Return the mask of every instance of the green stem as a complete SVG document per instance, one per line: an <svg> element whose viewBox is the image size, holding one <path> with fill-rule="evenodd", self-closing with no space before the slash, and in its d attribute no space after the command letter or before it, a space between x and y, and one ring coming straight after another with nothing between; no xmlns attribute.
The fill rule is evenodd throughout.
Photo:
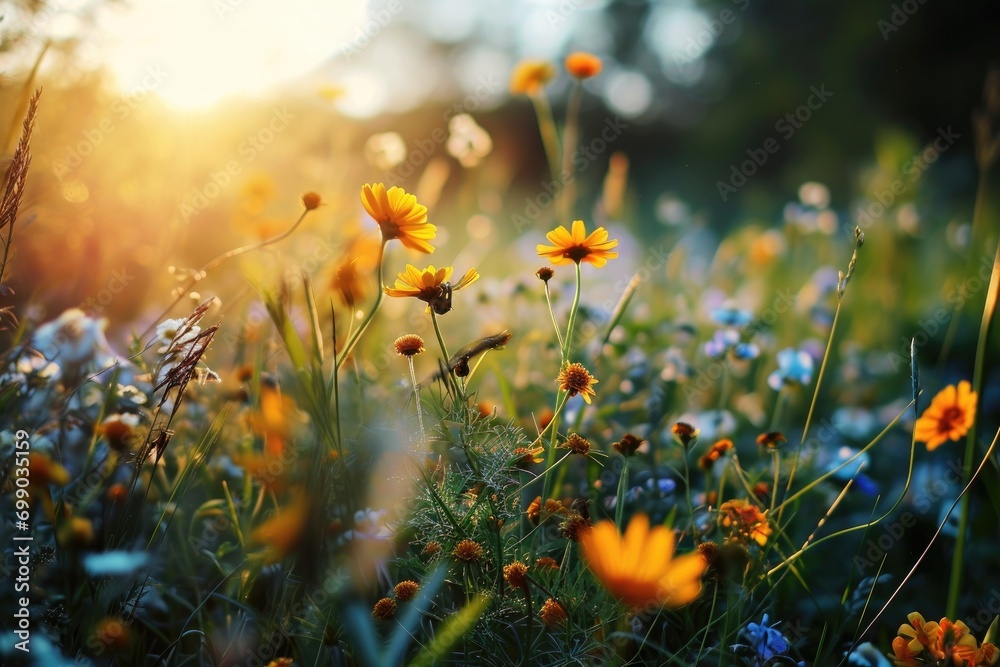
<svg viewBox="0 0 1000 667"><path fill-rule="evenodd" d="M977 344L973 381L973 389L978 399L977 412L982 403L980 390L982 383L983 370L986 353L986 346L991 321L997 304L998 288L1000 281L1000 243L998 243L982 317ZM963 497L951 572L946 614L950 618L955 618L963 573L962 566L964 556L966 533L969 517L972 494L966 493ZM971 475L975 453L977 422L974 421L968 432L964 461L963 474Z"/></svg>
<svg viewBox="0 0 1000 667"><path fill-rule="evenodd" d="M292 234L300 225L312 209L306 208L288 230L266 240L232 249L214 258L194 273L184 287L179 290L176 298L137 338L144 339L173 309L179 303L184 299L192 288L207 275L207 272L215 268L231 258L280 242Z"/></svg>
<svg viewBox="0 0 1000 667"><path fill-rule="evenodd" d="M551 107L543 90L531 97L536 113L541 137L552 177L558 182L559 178L558 172L560 159L559 142Z"/></svg>
<svg viewBox="0 0 1000 667"><path fill-rule="evenodd" d="M696 543L700 543L700 539L695 520L693 499L691 491L691 479L689 465L689 451L687 446L683 446L683 453L685 485L686 498L691 519L691 530Z"/></svg>
<svg viewBox="0 0 1000 667"><path fill-rule="evenodd" d="M526 604L526 626L525 630L526 636L526 643L524 651L522 655L522 665L530 665L532 637L532 630L533 612L531 594L527 585L523 588Z"/></svg>
<svg viewBox="0 0 1000 667"><path fill-rule="evenodd" d="M771 492L771 498L769 516L773 516L773 512L776 504L777 492L780 476L780 458L777 450L773 450L772 454L774 470L774 477L773 486Z"/></svg>
<svg viewBox="0 0 1000 667"><path fill-rule="evenodd" d="M563 339L553 311L549 287L547 282L545 282L544 287L546 301L551 320L556 334L560 350L562 351L564 347Z"/></svg>
<svg viewBox="0 0 1000 667"><path fill-rule="evenodd" d="M568 101L566 123L564 128L562 166L562 175L568 175L573 174L573 154L577 147L579 131L579 112L581 104L583 88L582 81L576 79ZM563 185L561 212L563 221L572 221L572 209L575 202L575 179L567 177Z"/></svg>
<svg viewBox="0 0 1000 667"><path fill-rule="evenodd" d="M422 411L419 388L419 385L416 379L412 355L407 357L407 358L415 400L422 445L426 442L426 438L424 426L422 418Z"/></svg>
<svg viewBox="0 0 1000 667"><path fill-rule="evenodd" d="M546 428L541 432L535 442L541 441L543 435L551 428L552 435L546 457L546 473L550 471L555 463L556 453L555 441L558 435L558 422L560 415L561 409L568 401L568 393L558 390L556 400L557 408L554 412L553 416ZM550 490L550 476L546 474L543 480L542 495L543 508L545 502L548 498L548 494ZM534 446L533 442L530 447Z"/></svg>
<svg viewBox="0 0 1000 667"><path fill-rule="evenodd" d="M435 311L431 308L431 314L433 326L444 360L445 367L449 380L452 384L456 392L456 399L464 399L464 393L459 383L457 378L449 367L449 361L451 358L444 340Z"/></svg>
<svg viewBox="0 0 1000 667"><path fill-rule="evenodd" d="M364 333L380 307L384 298L383 268L383 260L386 243L384 239L379 249L378 260L377 281L378 295L372 308L358 329L348 341L341 353L336 365L338 369L342 366L345 360L349 358L354 348Z"/></svg>
<svg viewBox="0 0 1000 667"><path fill-rule="evenodd" d="M615 518L615 523L620 532L623 527L623 519L625 494L628 482L629 467L630 457L625 457L622 471L619 480L616 497Z"/></svg>
<svg viewBox="0 0 1000 667"><path fill-rule="evenodd" d="M783 385L778 394L771 422L768 430L771 432L777 431L784 408L787 401L787 391L785 386Z"/></svg>
<svg viewBox="0 0 1000 667"><path fill-rule="evenodd" d="M569 317L566 336L563 342L562 351L562 364L569 364L569 353L573 338L573 335L580 298L582 280L580 263L576 261L576 289Z"/></svg>
<svg viewBox="0 0 1000 667"><path fill-rule="evenodd" d="M797 448L792 462L786 487L786 494L790 492L797 468L802 448L805 442L818 398L827 363L829 358L842 304L842 297L838 302L824 354L821 364L808 413L806 419L801 440ZM778 520L780 524L783 508L788 503L783 503L779 508ZM774 489L773 496L778 491Z"/></svg>

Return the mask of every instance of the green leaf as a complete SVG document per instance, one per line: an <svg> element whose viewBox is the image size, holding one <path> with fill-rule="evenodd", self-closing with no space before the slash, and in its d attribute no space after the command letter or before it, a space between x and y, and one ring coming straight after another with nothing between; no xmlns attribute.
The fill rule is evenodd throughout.
<svg viewBox="0 0 1000 667"><path fill-rule="evenodd" d="M989 643L996 645L997 641L996 639L998 631L998 623L1000 623L1000 616L996 616L992 622L983 639L983 643Z"/></svg>
<svg viewBox="0 0 1000 667"><path fill-rule="evenodd" d="M485 594L480 594L460 611L448 618L443 625L436 633L434 638L416 657L410 664L410 667L428 667L445 661L455 645L467 634L474 629L490 600L489 596Z"/></svg>

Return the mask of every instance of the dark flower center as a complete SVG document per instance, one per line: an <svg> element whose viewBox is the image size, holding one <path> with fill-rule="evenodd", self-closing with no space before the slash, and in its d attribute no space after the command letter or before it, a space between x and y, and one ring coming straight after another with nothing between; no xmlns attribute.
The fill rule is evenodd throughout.
<svg viewBox="0 0 1000 667"><path fill-rule="evenodd" d="M938 432L945 433L951 431L957 423L958 424L964 416L964 412L961 408L954 406L947 409L940 418L938 425Z"/></svg>
<svg viewBox="0 0 1000 667"><path fill-rule="evenodd" d="M566 250L563 254L564 257L578 263L591 254L591 250L584 246L578 245Z"/></svg>

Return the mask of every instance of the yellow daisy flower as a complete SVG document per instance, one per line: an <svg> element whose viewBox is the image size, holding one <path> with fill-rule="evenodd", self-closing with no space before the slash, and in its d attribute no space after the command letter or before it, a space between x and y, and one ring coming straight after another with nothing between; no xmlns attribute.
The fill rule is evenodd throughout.
<svg viewBox="0 0 1000 667"><path fill-rule="evenodd" d="M536 248L538 255L549 258L555 265L585 261L599 268L604 266L608 259L618 258L618 253L610 250L618 245L618 239L608 240L609 233L601 226L587 236L584 222L578 219L572 223L572 233L561 225L547 234L546 238L554 245L550 246L538 244Z"/></svg>
<svg viewBox="0 0 1000 667"><path fill-rule="evenodd" d="M364 184L361 194L362 203L371 217L379 224L384 242L397 238L406 247L429 254L434 251L434 247L428 242L436 236L436 227L427 222L427 208L418 203L415 196L396 186L386 189L384 183Z"/></svg>
<svg viewBox="0 0 1000 667"><path fill-rule="evenodd" d="M398 274L394 287L384 287L385 294L392 297L415 297L427 303L429 312L432 307L435 313L442 315L450 311L452 307L452 292L463 288L478 280L479 275L475 268L469 269L457 283L452 285L450 281L453 271L453 266L437 268L433 265L421 270L407 263L405 271Z"/></svg>

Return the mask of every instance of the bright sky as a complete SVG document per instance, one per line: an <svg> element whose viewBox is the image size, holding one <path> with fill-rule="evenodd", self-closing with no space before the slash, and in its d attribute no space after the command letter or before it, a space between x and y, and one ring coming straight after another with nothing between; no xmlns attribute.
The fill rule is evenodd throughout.
<svg viewBox="0 0 1000 667"><path fill-rule="evenodd" d="M102 10L97 21L98 37L97 59L107 64L124 90L152 84L156 94L180 108L204 108L231 94L256 94L289 79L307 73L345 47L366 26L365 0L131 0L126 7Z"/></svg>

